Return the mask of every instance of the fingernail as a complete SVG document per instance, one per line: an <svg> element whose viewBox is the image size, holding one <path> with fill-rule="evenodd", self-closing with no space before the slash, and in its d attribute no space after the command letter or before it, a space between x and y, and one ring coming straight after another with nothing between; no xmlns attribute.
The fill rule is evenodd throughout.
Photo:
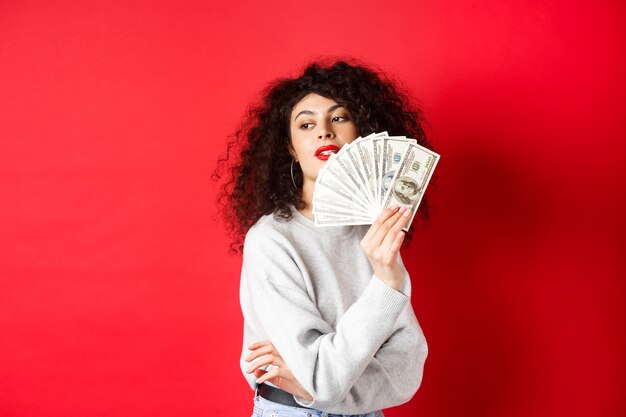
<svg viewBox="0 0 626 417"><path fill-rule="evenodd" d="M403 216L407 217L411 215L410 214L413 212L410 209L406 208L405 207L406 211L403 214Z"/></svg>

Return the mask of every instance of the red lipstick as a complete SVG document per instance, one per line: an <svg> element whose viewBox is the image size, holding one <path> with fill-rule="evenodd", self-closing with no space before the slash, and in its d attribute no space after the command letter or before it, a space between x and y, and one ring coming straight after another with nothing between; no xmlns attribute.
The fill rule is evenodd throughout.
<svg viewBox="0 0 626 417"><path fill-rule="evenodd" d="M330 156L333 153L337 153L340 149L340 148L334 145L327 145L325 146L320 147L315 151L315 155L318 159L323 160L327 160Z"/></svg>

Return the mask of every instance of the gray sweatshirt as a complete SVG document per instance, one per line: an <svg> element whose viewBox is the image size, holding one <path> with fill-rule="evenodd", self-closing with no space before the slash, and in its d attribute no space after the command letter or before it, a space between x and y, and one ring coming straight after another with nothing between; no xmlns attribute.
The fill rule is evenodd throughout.
<svg viewBox="0 0 626 417"><path fill-rule="evenodd" d="M346 414L362 414L401 404L410 400L420 385L428 348L410 302L411 286L407 272L400 292L391 288L374 275L370 263L359 245L369 226L315 227L314 222L292 208L292 221L277 220L271 215L262 217L248 232L245 239L240 289L240 299L244 320L243 346L240 364L243 373L252 389L256 389L255 376L244 371L251 365L243 359L251 352L246 348L254 342L270 340L300 383L313 397L313 402L294 396L299 404L329 413Z"/></svg>

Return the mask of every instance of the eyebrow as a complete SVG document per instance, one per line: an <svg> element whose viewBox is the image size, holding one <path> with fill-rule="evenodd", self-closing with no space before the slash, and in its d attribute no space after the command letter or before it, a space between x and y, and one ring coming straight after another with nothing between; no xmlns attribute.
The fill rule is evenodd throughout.
<svg viewBox="0 0 626 417"><path fill-rule="evenodd" d="M316 112L309 110L304 110L300 112L295 116L294 121L301 115L305 114L310 115L316 114ZM337 109L338 108L345 107L344 105L340 104L336 104L327 109L327 112L331 112Z"/></svg>

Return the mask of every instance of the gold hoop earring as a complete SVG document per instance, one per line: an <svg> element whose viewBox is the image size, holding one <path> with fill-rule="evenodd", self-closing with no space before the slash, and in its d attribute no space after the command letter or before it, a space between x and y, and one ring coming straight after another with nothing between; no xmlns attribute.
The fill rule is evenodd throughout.
<svg viewBox="0 0 626 417"><path fill-rule="evenodd" d="M294 162L298 162L294 157L291 162L291 168L290 170L292 182L294 186L295 189L298 190L298 188L295 181L293 173L293 170Z"/></svg>

